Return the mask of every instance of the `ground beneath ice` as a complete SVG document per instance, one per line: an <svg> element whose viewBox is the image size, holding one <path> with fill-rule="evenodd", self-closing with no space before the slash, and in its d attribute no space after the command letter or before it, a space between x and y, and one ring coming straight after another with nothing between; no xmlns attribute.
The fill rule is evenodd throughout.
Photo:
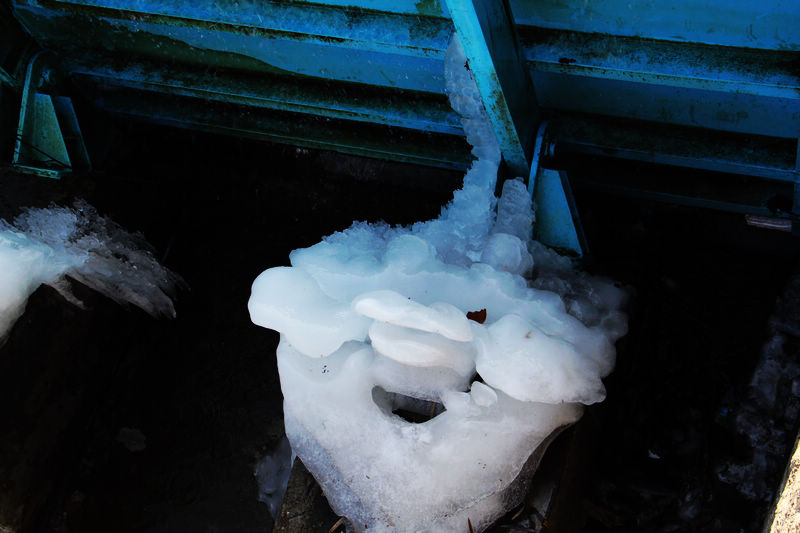
<svg viewBox="0 0 800 533"><path fill-rule="evenodd" d="M254 469L258 459L278 444L282 431L281 395L273 354L278 335L250 323L246 305L252 281L265 266L287 264L289 251L312 244L357 219L405 224L436 216L462 178L459 172L409 170L402 166L285 147L271 147L172 130L115 123L108 151L95 161L102 173L53 182L0 170L0 217L14 216L22 206L45 206L51 201L68 204L80 196L129 230L142 230L166 266L182 275L192 289L179 295L175 321L155 321L138 310L126 310L78 286L75 292L89 304L89 311L78 310L46 286L35 293L0 353L0 523L16 523L20 532L264 532L273 526L266 504L259 502ZM619 280L634 290L629 333L619 344L617 369L607 380L608 400L591 408L574 433L580 451L561 454L581 468L569 500L573 523L560 522L576 531L757 531L767 504L749 501L716 476L719 466L746 459L747 448L729 415L741 402L767 334L767 320L795 265L797 245L790 236L747 227L740 216L619 199L575 190L594 256L587 269ZM777 487L783 467L771 474Z"/></svg>

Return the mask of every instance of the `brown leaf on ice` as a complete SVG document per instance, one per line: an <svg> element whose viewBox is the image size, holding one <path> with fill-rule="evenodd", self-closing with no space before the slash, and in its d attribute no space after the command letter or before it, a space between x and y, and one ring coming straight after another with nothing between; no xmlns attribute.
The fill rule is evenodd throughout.
<svg viewBox="0 0 800 533"><path fill-rule="evenodd" d="M482 309L478 311L471 311L466 314L467 318L481 324L485 322L487 315L486 309Z"/></svg>

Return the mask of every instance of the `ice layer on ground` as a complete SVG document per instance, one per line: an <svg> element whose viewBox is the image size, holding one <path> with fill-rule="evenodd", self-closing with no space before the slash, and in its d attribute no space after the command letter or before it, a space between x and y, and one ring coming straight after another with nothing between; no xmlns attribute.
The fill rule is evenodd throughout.
<svg viewBox="0 0 800 533"><path fill-rule="evenodd" d="M451 104L463 117L464 128L477 158L465 177L463 185L437 219L403 227L358 222L311 247L291 252L291 266L267 270L254 281L249 305L252 321L282 333L277 355L283 394L286 432L294 450L321 485L334 511L349 518L357 531L468 531L468 523L479 532L520 502L543 448L559 429L579 419L583 405L602 401L606 393L601 379L613 369L616 339L625 333L624 293L611 283L574 271L571 262L531 240L534 208L522 180L507 180L498 203L494 194L500 151L459 44L455 38L446 57L446 76ZM431 405L431 414L445 410L425 423L412 423L393 413L400 401L404 406Z"/></svg>

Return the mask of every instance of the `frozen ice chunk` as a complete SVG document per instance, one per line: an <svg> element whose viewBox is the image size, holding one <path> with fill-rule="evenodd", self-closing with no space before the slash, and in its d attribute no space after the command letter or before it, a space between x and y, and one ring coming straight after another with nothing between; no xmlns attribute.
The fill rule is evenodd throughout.
<svg viewBox="0 0 800 533"><path fill-rule="evenodd" d="M563 338L548 336L540 329L516 315L507 315L488 327L488 335L479 343L476 365L477 370L486 383L519 400L552 403L564 401L588 404L602 401L606 395L601 379L600 367L590 353L581 353L576 346Z"/></svg>
<svg viewBox="0 0 800 533"><path fill-rule="evenodd" d="M418 399L439 402L447 391L455 390L459 391L468 390L474 374L460 374L451 368L439 367L423 367L406 365L386 357L377 357L371 368L376 383L380 383L387 390Z"/></svg>
<svg viewBox="0 0 800 533"><path fill-rule="evenodd" d="M527 245L531 238L534 221L534 216L531 197L524 182L520 178L507 180L503 184L502 193L497 205L497 215L495 224L492 229L492 233L504 233L515 236Z"/></svg>
<svg viewBox="0 0 800 533"><path fill-rule="evenodd" d="M255 281L249 305L254 322L280 330L282 338L277 351L287 434L295 451L321 485L334 511L349 518L357 531L466 531L468 520L477 532L522 501L527 483L548 443L560 428L577 420L584 404L601 401L605 394L601 379L613 369L614 342L626 329L623 292L612 284L577 272L571 261L530 240L534 214L525 184L518 180L506 181L499 204L494 195L500 151L456 38L446 56L447 90L454 108L458 110L477 159L437 219L403 227L358 222L311 247L291 252L291 266L268 270ZM393 412L401 408L421 414L429 407L430 421L413 424ZM485 383L474 380L476 369Z"/></svg>
<svg viewBox="0 0 800 533"><path fill-rule="evenodd" d="M579 406L572 404L549 405L517 401L482 384L474 384L472 394L450 391L448 398L465 397L465 405L460 409L446 399L447 410L426 423L414 424L392 414L386 405L374 399L373 389L380 386L371 370L377 359L367 345L346 344L328 359L336 362L334 371L322 366L324 359L313 360L299 353L286 342L278 347L278 362L285 402L286 431L295 451L321 484L335 512L348 517L359 531L463 531L468 518L476 530L481 530L502 514L507 499L517 500L531 474L525 468L531 450L544 443L554 430L577 419L581 411ZM316 376L315 387L308 387L307 375Z"/></svg>
<svg viewBox="0 0 800 533"><path fill-rule="evenodd" d="M540 243L534 241L531 246L535 260L536 275L531 284L535 288L545 290L559 295L565 304L567 312L591 328L600 329L610 342L614 342L627 333L627 317L621 310L627 305L628 293L618 287L610 280L594 276L576 270L568 259L546 248Z"/></svg>
<svg viewBox="0 0 800 533"><path fill-rule="evenodd" d="M472 385L470 395L473 402L480 407L489 407L497 403L498 399L497 393L490 387L480 382L475 381Z"/></svg>
<svg viewBox="0 0 800 533"><path fill-rule="evenodd" d="M86 258L82 256L58 255L48 245L42 244L11 228L0 220L0 344L4 338L5 334L24 311L27 300L40 284L55 280L72 267L81 264Z"/></svg>
<svg viewBox="0 0 800 533"><path fill-rule="evenodd" d="M292 467L295 457L288 439L284 436L273 451L264 455L256 465L254 473L258 483L258 500L266 504L273 519L277 518L288 483Z"/></svg>
<svg viewBox="0 0 800 533"><path fill-rule="evenodd" d="M359 296L353 301L353 306L356 311L372 319L396 325L439 334L454 341L472 341L472 332L465 314L453 305L442 302L437 302L427 306L423 305L390 290L383 290L366 293Z"/></svg>
<svg viewBox="0 0 800 533"><path fill-rule="evenodd" d="M504 233L494 233L488 239L481 255L481 262L485 263L500 271L507 271L516 274L525 275L529 273L533 266L533 259L526 246L517 236Z"/></svg>
<svg viewBox="0 0 800 533"><path fill-rule="evenodd" d="M444 63L446 90L452 108L460 114L467 141L473 148L473 153L477 158L475 165L496 171L500 158L500 148L483 105L479 91L470 70L466 68L467 58L458 36L454 35L447 50ZM486 174L478 170L479 174Z"/></svg>
<svg viewBox="0 0 800 533"><path fill-rule="evenodd" d="M26 208L14 221L13 225L0 220L0 343L8 330L24 309L25 303L32 292L43 283L53 286L73 303L80 303L71 294L65 276L75 279L123 305L133 304L154 316L175 316L172 298L177 287L183 283L180 277L163 267L153 256L150 247L141 235L129 233L108 218L99 215L94 208L82 201L77 201L72 208L54 206L44 209Z"/></svg>
<svg viewBox="0 0 800 533"><path fill-rule="evenodd" d="M401 234L388 241L383 259L383 263L410 274L431 267L436 268L436 248L429 242L417 236L408 234Z"/></svg>
<svg viewBox="0 0 800 533"><path fill-rule="evenodd" d="M248 305L252 321L256 324L283 332L287 341L304 354L317 357L327 356L349 340L362 340L366 337L370 322L353 311L350 307L327 296L311 276L301 270L284 267L271 269L262 273L255 281L252 288L252 292L269 294L269 299L251 299Z"/></svg>
<svg viewBox="0 0 800 533"><path fill-rule="evenodd" d="M471 343L453 341L434 333L430 333L397 326L383 322L376 321L369 327L369 335L373 349L378 353L382 355L409 366L436 367L450 368L460 375L465 376L471 376L474 370L475 350Z"/></svg>

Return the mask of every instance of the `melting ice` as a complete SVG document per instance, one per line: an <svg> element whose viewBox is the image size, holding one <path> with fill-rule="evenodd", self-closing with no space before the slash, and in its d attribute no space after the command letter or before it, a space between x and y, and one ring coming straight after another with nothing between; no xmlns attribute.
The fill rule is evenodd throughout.
<svg viewBox="0 0 800 533"><path fill-rule="evenodd" d="M349 518L357 531L454 531L481 530L520 502L542 451L559 429L579 419L583 405L603 401L605 392L601 379L613 369L616 339L626 332L626 318L620 311L625 295L610 283L574 271L570 262L530 239L534 213L524 184L518 180L506 181L499 201L493 196L500 152L458 42L454 40L446 57L446 75L451 103L461 116L476 159L453 198L437 219L404 227L358 223L290 256L291 266L268 269L255 280L249 305L252 322L281 332L277 356L283 394L286 431L294 451L320 483L334 511ZM423 423L414 424L392 413L395 408L443 404L442 413Z"/></svg>
<svg viewBox="0 0 800 533"><path fill-rule="evenodd" d="M172 317L175 313L171 297L177 285L182 283L179 277L159 264L150 251L150 247L140 235L131 234L109 219L101 216L87 203L78 200L72 208L52 206L45 209L27 208L11 224L0 218L0 344L24 310L28 297L42 284L52 285L73 303L80 304L70 292L64 276L76 279L121 304L132 304L155 316L162 315Z"/></svg>

